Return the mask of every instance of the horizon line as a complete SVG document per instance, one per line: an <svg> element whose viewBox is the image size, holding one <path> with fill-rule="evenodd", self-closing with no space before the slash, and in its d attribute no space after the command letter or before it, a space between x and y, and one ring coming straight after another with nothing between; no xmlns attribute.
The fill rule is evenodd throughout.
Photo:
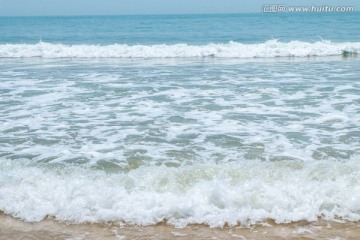
<svg viewBox="0 0 360 240"><path fill-rule="evenodd" d="M276 15L299 14L342 14L346 15L347 14L360 13L360 9L356 11L350 12L295 12L273 13L265 13L260 11L252 12L236 12L214 13L140 13L118 14L68 14L64 14L42 15L0 15L0 17L93 17L91 16L98 17L103 17L130 16L166 16L170 15L174 16L179 15L226 15L249 14L253 14Z"/></svg>

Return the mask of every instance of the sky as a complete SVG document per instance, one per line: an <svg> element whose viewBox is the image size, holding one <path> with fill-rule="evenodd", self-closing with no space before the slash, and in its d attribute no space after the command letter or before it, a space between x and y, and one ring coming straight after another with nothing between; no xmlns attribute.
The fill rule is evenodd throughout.
<svg viewBox="0 0 360 240"><path fill-rule="evenodd" d="M360 0L0 0L0 16L41 16L64 15L110 15L145 14L167 14L218 13L230 13L253 12L260 12L262 4L284 3L289 6L308 5L313 5L348 6L354 6L356 11L360 10Z"/></svg>

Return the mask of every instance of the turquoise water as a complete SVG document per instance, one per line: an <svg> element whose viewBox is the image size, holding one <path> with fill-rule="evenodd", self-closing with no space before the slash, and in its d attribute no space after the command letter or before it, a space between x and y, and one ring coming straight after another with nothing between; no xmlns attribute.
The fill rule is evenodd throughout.
<svg viewBox="0 0 360 240"><path fill-rule="evenodd" d="M73 44L98 44L103 45L116 44L168 44L185 43L199 45L211 43L225 43L231 41L246 43L261 43L273 39L284 41L296 40L314 42L323 39L338 42L360 42L360 13L341 14L337 13L311 14L258 14L210 15L184 15L130 16L93 16L71 17L0 17L0 43L37 43L41 41L52 43Z"/></svg>
<svg viewBox="0 0 360 240"><path fill-rule="evenodd" d="M48 216L60 221L89 222L111 222L141 225L155 224L164 221L180 227L193 223L215 226L259 223L272 218L278 223L306 220L310 221L343 219L350 221L360 221L360 58L360 14L274 14L138 16L84 17L0 17L0 211L28 221L40 221Z"/></svg>

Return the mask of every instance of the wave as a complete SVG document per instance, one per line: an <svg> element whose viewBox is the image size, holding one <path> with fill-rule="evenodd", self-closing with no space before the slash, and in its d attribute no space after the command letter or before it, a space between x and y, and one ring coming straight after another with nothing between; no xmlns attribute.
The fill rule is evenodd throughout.
<svg viewBox="0 0 360 240"><path fill-rule="evenodd" d="M118 222L127 224L150 225L165 222L182 228L188 224L207 224L213 227L225 225L246 225L259 223L271 218L277 223L286 223L304 220L315 221L319 219L332 220L341 219L353 221L360 221L360 164L356 161L343 162L323 161L312 162L284 161L278 162L244 161L232 164L199 164L175 168L154 166L144 166L126 173L115 173L111 174L101 171L78 167L32 166L29 161L1 161L0 166L0 211L28 221L40 221L47 217L53 217L57 220L79 222Z"/></svg>
<svg viewBox="0 0 360 240"><path fill-rule="evenodd" d="M134 45L118 44L102 46L100 45L67 45L42 42L35 44L4 44L0 45L0 58L32 58L36 57L43 58L140 58L205 58L209 57L222 58L261 58L284 57L303 57L320 56L355 55L360 53L360 42L350 42L336 43L329 41L320 41L312 43L299 41L283 42L276 40L270 40L263 43L255 44L246 44L235 42L231 42L223 44L191 45L183 44L165 45Z"/></svg>

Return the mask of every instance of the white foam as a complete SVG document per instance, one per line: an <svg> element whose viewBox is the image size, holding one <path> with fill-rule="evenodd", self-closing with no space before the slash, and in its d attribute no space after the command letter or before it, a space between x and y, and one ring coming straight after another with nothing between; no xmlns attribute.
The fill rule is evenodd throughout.
<svg viewBox="0 0 360 240"><path fill-rule="evenodd" d="M136 66L100 61L38 60L30 59L29 61L1 60L0 85L3 106L0 110L0 210L28 221L39 221L47 216L62 220L98 222L112 221L142 225L154 224L165 219L177 226L193 223L205 223L215 227L230 224L260 222L270 217L279 223L302 220L317 220L318 216L335 221L337 217L350 220L360 220L359 113L360 94L358 59L351 61L289 61L270 64L266 62L226 65L196 63L194 61L181 65L154 64L147 60L137 61ZM43 67L48 61L53 65L50 70ZM103 169L111 174L91 169ZM286 74L291 67L293 74Z"/></svg>
<svg viewBox="0 0 360 240"><path fill-rule="evenodd" d="M144 166L126 173L109 174L84 168L66 167L32 166L29 161L0 161L0 210L28 221L39 221L50 216L62 221L93 222L115 221L129 224L146 225L155 224L164 220L178 227L196 223L214 226L222 226L226 223L233 225L240 223L244 225L263 221L270 218L279 223L303 220L315 221L320 217L329 220L339 218L356 221L360 219L360 166L356 160L343 163L332 161L304 162L295 161L272 162L250 161L240 161L235 164L198 164L176 168L162 167L148 167Z"/></svg>
<svg viewBox="0 0 360 240"><path fill-rule="evenodd" d="M312 43L299 41L283 42L276 40L270 40L263 43L255 44L245 44L236 42L232 42L221 44L193 45L184 44L164 45L134 45L118 44L102 46L100 45L72 45L54 44L42 42L35 44L4 44L0 45L0 57L5 58L31 58L35 57L48 58L191 58L195 57L202 58L206 57L229 58L261 58L284 57L332 56L339 55L346 53L355 54L360 53L360 42L348 42L336 43L329 41L321 41Z"/></svg>

